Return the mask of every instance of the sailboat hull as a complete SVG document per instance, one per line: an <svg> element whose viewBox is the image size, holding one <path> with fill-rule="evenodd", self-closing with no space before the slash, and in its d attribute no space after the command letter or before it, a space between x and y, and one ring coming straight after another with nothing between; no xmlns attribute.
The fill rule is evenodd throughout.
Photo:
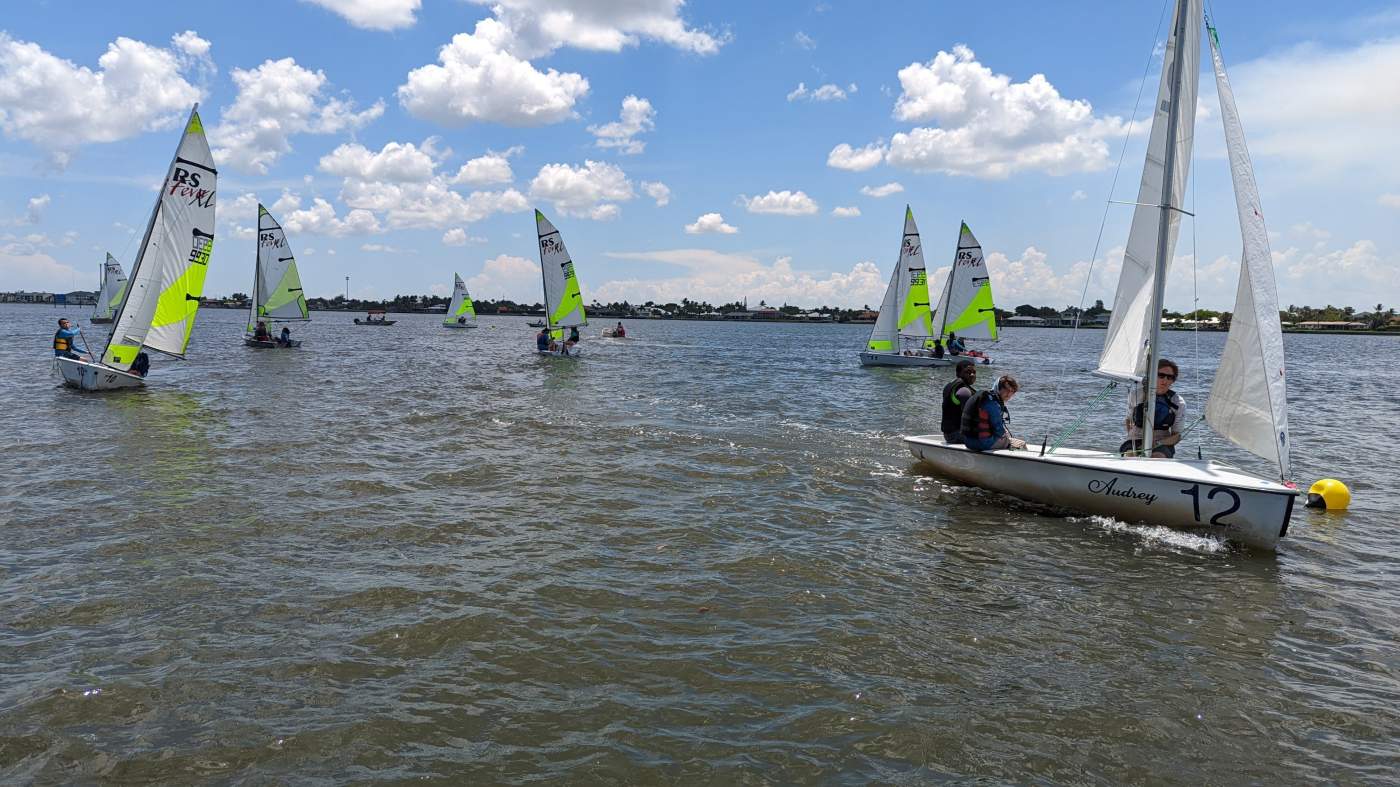
<svg viewBox="0 0 1400 787"><path fill-rule="evenodd" d="M81 360L58 357L56 362L66 385L83 390L98 392L142 387L145 381L140 376L103 365Z"/></svg>
<svg viewBox="0 0 1400 787"><path fill-rule="evenodd" d="M912 454L941 475L958 481L1043 504L1121 520L1209 534L1254 549L1273 551L1287 530L1296 497L1296 490L1212 461L1127 458L1104 452L1064 448L1042 457L1036 450L975 452L932 435L904 438Z"/></svg>
<svg viewBox="0 0 1400 787"><path fill-rule="evenodd" d="M443 323L444 328L456 330L477 328L479 326L474 323L468 323L464 324L458 323Z"/></svg>
<svg viewBox="0 0 1400 787"><path fill-rule="evenodd" d="M244 343L246 347L261 349L284 349L297 348L302 345L302 340L291 340L286 344L282 344L274 340L260 340L249 337L244 337Z"/></svg>
<svg viewBox="0 0 1400 787"><path fill-rule="evenodd" d="M947 356L940 358L916 355L905 355L894 352L862 351L859 355L861 366L868 366L937 367L952 367L961 360L972 360L983 365L991 363L989 358L976 358L968 356Z"/></svg>

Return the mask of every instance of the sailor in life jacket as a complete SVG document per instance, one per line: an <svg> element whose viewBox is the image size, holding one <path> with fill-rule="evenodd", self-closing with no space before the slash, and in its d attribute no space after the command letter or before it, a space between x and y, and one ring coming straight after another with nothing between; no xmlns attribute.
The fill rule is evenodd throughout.
<svg viewBox="0 0 1400 787"><path fill-rule="evenodd" d="M980 452L1007 449L1019 450L1025 448L1025 442L1011 435L1006 425L1010 418L1006 403L1019 391L1019 383L1012 377L1004 374L993 389L978 393L966 402L962 413L961 428L964 445L971 451Z"/></svg>
<svg viewBox="0 0 1400 787"><path fill-rule="evenodd" d="M973 386L976 381L976 367L972 361L963 360L958 362L955 369L956 378L943 388L942 395L940 428L946 444L963 444L961 426L964 406L977 392Z"/></svg>
<svg viewBox="0 0 1400 787"><path fill-rule="evenodd" d="M1185 420L1185 401L1171 388L1180 371L1176 363L1166 358L1160 358L1158 366L1156 380L1156 404L1153 422L1153 458L1174 458L1176 444L1180 441ZM1128 439L1119 448L1121 454L1140 453L1145 450L1143 442L1144 407L1142 386L1134 385L1130 391L1128 403L1128 415L1124 421Z"/></svg>
<svg viewBox="0 0 1400 787"><path fill-rule="evenodd" d="M79 329L72 327L70 321L64 317L58 320L59 329L53 337L53 346L54 356L75 359L82 359L76 349L87 352L86 348L75 348L75 340L80 334Z"/></svg>

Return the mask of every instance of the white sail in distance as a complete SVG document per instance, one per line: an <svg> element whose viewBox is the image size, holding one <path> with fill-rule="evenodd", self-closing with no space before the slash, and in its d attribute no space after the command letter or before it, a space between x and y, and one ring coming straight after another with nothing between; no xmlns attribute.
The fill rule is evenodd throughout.
<svg viewBox="0 0 1400 787"><path fill-rule="evenodd" d="M910 207L907 205L898 259L882 302L877 320L867 344L868 349L875 351L900 351L899 337L917 340L929 338L932 334L930 303L921 239Z"/></svg>
<svg viewBox="0 0 1400 787"><path fill-rule="evenodd" d="M939 324L938 335L943 339L953 332L961 338L997 339L997 330L990 278L981 246L965 222L961 224L955 259L947 277L935 314L935 322Z"/></svg>
<svg viewBox="0 0 1400 787"><path fill-rule="evenodd" d="M465 284L459 274L454 273L454 291L443 324L456 324L460 319L465 318L472 322L477 321L473 303L470 297Z"/></svg>
<svg viewBox="0 0 1400 787"><path fill-rule="evenodd" d="M1291 473L1283 338L1272 258L1255 178L1236 104L1213 28L1209 37L1243 244L1235 308L1225 346L1205 409L1206 420L1218 433L1245 449L1278 465L1281 479L1288 479Z"/></svg>
<svg viewBox="0 0 1400 787"><path fill-rule="evenodd" d="M1198 90L1202 0L1186 0L1178 10L1183 16L1175 17L1167 42L1145 163L1110 319L1096 373L1117 380L1140 380L1145 368L1152 322L1160 319L1151 306L1154 290L1161 229L1161 203L1166 179L1170 174L1174 205L1169 207L1179 208L1190 165ZM1170 270L1181 214L1172 209L1165 230L1167 234L1162 276ZM1177 49L1182 53L1180 85L1175 102L1171 101ZM1172 105L1176 107L1175 139L1167 140ZM1173 172L1165 173L1168 145L1175 147ZM1184 39L1180 47L1175 43L1178 29L1182 30Z"/></svg>
<svg viewBox="0 0 1400 787"><path fill-rule="evenodd" d="M537 229L545 302L546 321L550 329L588 325L580 289L573 263L566 249L559 232L541 212L536 210Z"/></svg>
<svg viewBox="0 0 1400 787"><path fill-rule="evenodd" d="M119 308L126 289L127 278L119 261L108 252L102 267L101 284L93 317L100 319L110 319L115 311Z"/></svg>
<svg viewBox="0 0 1400 787"><path fill-rule="evenodd" d="M105 365L127 371L143 346L177 357L183 357L196 316L214 240L216 172L197 107L191 113L158 196L128 282L128 292L115 319L115 325L102 359Z"/></svg>
<svg viewBox="0 0 1400 787"><path fill-rule="evenodd" d="M258 320L284 321L309 319L309 313L294 256L283 229L265 207L258 204L258 245L255 270L253 299L248 329L249 333L254 332Z"/></svg>

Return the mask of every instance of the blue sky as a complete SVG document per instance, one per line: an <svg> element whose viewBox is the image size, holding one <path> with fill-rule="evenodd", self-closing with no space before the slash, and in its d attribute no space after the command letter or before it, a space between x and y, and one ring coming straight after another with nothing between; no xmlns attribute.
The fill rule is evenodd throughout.
<svg viewBox="0 0 1400 787"><path fill-rule="evenodd" d="M360 297L449 290L455 270L479 297L540 298L531 207L543 209L563 231L589 300L763 299L800 305L877 303L898 247L904 203L913 205L932 268L950 259L960 219L968 222L986 249L999 305L1078 303L1124 139L1128 149L1113 197L1134 199L1145 133L1127 133L1145 68L1155 73L1162 5L1153 3L693 2L670 0L270 0L236 3L18 1L9 2L0 38L0 290L89 288L106 249L129 265L185 111L197 99L220 165L219 237L206 291L219 295L250 288L256 201L264 201L287 228L309 294L342 293L346 274ZM1370 306L1400 299L1400 80L1400 14L1381 3L1350 3L1342 10L1298 2L1222 2L1212 7L1257 168L1284 303ZM1193 268L1202 306L1230 309L1240 247L1211 76L1202 77L1193 199L1197 220L1184 225L1168 305L1190 308ZM1130 213L1112 206L1088 292L1109 301Z"/></svg>

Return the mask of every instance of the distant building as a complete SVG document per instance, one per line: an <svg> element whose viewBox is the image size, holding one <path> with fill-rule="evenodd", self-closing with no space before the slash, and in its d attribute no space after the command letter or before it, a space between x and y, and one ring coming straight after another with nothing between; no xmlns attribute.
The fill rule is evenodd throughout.
<svg viewBox="0 0 1400 787"><path fill-rule="evenodd" d="M1367 323L1355 321L1305 321L1297 324L1297 327L1307 330L1364 330L1369 327Z"/></svg>
<svg viewBox="0 0 1400 787"><path fill-rule="evenodd" d="M1037 327L1046 325L1046 319L1035 316L1015 315L1003 321L1002 325L1025 327Z"/></svg>

